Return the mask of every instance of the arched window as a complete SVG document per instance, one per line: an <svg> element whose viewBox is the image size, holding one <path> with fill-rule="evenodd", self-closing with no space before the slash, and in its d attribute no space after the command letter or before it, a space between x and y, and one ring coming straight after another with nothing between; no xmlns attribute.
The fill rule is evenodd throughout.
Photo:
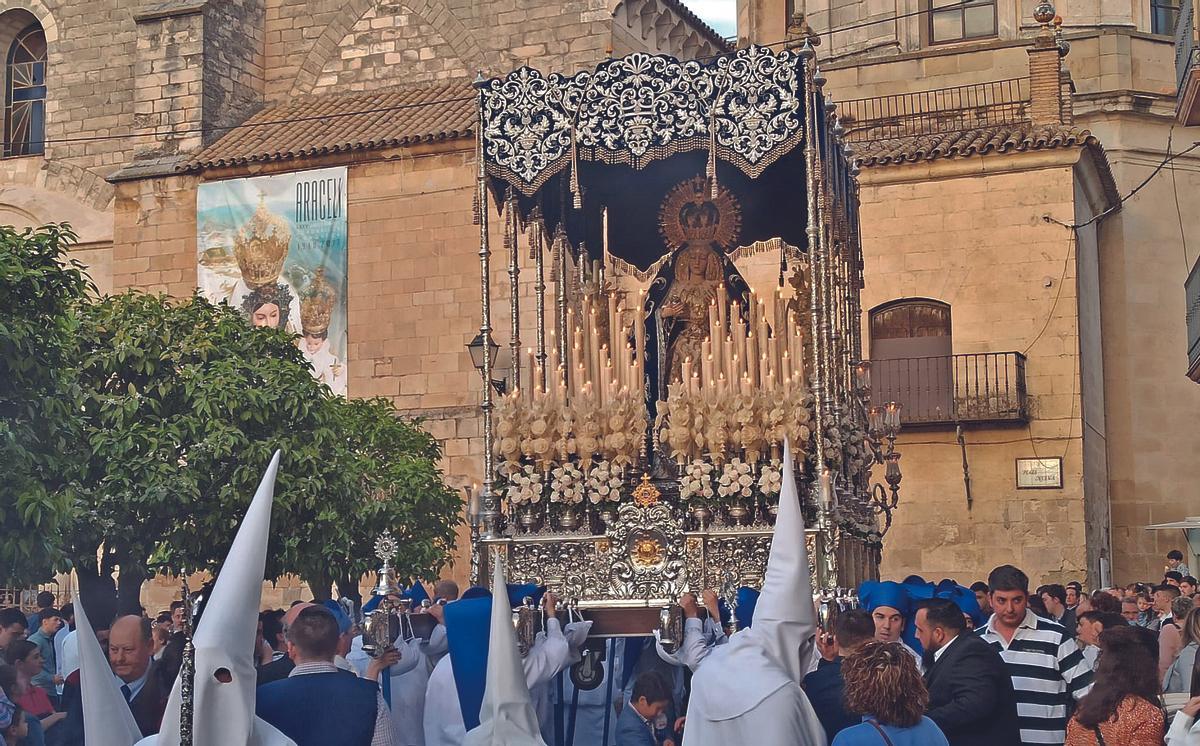
<svg viewBox="0 0 1200 746"><path fill-rule="evenodd" d="M897 342L907 353L915 347L925 348L930 346L937 347L938 351L929 350L926 354L950 354L950 345L951 330L949 305L938 301L926 299L907 299L890 302L873 309L870 314L872 353L874 357L876 343L883 343L884 349L896 347ZM910 342L924 339L928 342Z"/></svg>
<svg viewBox="0 0 1200 746"><path fill-rule="evenodd" d="M951 416L955 391L950 306L938 301L927 299L904 299L881 305L870 311L870 340L873 399L877 405L891 400L902 403L902 419L908 423L944 421Z"/></svg>
<svg viewBox="0 0 1200 746"><path fill-rule="evenodd" d="M47 46L44 33L40 25L34 23L17 34L9 48L7 56L7 84L5 94L5 157L44 153Z"/></svg>

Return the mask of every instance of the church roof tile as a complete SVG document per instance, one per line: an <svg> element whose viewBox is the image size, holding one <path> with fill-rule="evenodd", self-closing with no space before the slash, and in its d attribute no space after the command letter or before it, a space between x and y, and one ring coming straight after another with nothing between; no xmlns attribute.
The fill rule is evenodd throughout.
<svg viewBox="0 0 1200 746"><path fill-rule="evenodd" d="M1009 153L1069 147L1098 146L1098 140L1087 130L1065 125L1035 125L1028 123L1015 123L960 131L871 140L853 143L856 158L861 166L865 168L921 162L942 158L963 157L993 153Z"/></svg>
<svg viewBox="0 0 1200 746"><path fill-rule="evenodd" d="M265 108L230 130L218 140L178 167L181 172L258 162L278 161L359 150L410 145L451 140L471 136L476 121L475 94L469 85L461 82L426 88L395 88L355 94L304 97Z"/></svg>

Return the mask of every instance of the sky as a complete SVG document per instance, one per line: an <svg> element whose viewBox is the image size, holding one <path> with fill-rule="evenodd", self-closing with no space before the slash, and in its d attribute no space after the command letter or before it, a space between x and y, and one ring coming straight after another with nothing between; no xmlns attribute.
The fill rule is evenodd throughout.
<svg viewBox="0 0 1200 746"><path fill-rule="evenodd" d="M682 0L688 7L723 36L729 37L736 34L736 0Z"/></svg>

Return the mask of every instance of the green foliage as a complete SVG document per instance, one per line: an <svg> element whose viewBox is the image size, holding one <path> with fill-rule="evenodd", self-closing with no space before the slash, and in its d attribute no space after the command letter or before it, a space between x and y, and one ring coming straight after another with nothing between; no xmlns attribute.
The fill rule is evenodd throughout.
<svg viewBox="0 0 1200 746"><path fill-rule="evenodd" d="M34 582L72 560L90 594L111 587L110 571L119 566L132 594L147 571L215 568L224 556L273 450L284 451L277 483L268 576L296 573L312 580L359 574L375 568L371 542L386 527L403 540L397 566L402 574L430 577L448 558L458 519L459 499L441 480L438 444L415 423L400 420L387 400L342 400L316 381L291 336L282 331L250 327L236 310L195 297L179 300L133 292L90 301L94 289L79 263L69 259L66 248L75 238L67 225L22 232L0 227L0 537L0 581Z"/></svg>
<svg viewBox="0 0 1200 746"><path fill-rule="evenodd" d="M301 531L286 541L275 571L290 570L310 580L323 578L334 567L342 576L357 577L378 568L373 549L374 539L387 528L400 540L400 553L394 563L400 577L432 577L447 560L459 519L460 497L445 485L436 463L441 456L439 443L415 423L398 419L387 399L345 400L334 398L330 410L332 425L341 436L327 453L326 476L322 493L306 505L291 504Z"/></svg>
<svg viewBox="0 0 1200 746"><path fill-rule="evenodd" d="M86 307L81 315L79 380L83 393L83 433L89 455L79 482L80 516L65 534L74 559L102 576L112 564L127 569L172 570L214 568L223 557L274 449L282 449L269 552L269 577L293 571L306 577L371 566L370 541L383 526L408 536L406 566L428 572L445 562L452 537L458 500L443 484L436 464L438 446L427 434L397 418L386 400L344 401L314 380L292 337L283 331L251 327L235 309L210 303L198 295L182 300L129 292ZM89 561L102 545L106 553L99 568Z"/></svg>
<svg viewBox="0 0 1200 746"><path fill-rule="evenodd" d="M60 527L70 515L70 491L64 487L71 477L76 452L75 415L78 394L69 372L74 355L75 307L93 287L79 263L68 258L66 247L76 239L68 225L51 225L35 230L16 231L10 227L0 227L0 466L0 537L0 580L19 582L42 581L62 560L57 541Z"/></svg>

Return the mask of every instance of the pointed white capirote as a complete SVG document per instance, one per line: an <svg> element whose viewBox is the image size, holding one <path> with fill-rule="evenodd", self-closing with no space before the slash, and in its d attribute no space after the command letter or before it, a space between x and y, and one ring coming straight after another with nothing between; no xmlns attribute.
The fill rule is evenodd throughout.
<svg viewBox="0 0 1200 746"><path fill-rule="evenodd" d="M506 602L506 582L503 564L497 559L493 580L493 598L490 622L490 635L485 690L480 713L480 724L466 734L463 746L547 746L540 734L539 721L533 708L510 611Z"/></svg>
<svg viewBox="0 0 1200 746"><path fill-rule="evenodd" d="M261 481L236 535L204 607L204 612L194 633L195 661L192 730L192 746L295 746L294 742L255 715L256 674L253 659L275 484L281 453L276 451ZM158 746L179 746L181 682L177 679L170 695L159 736L155 742Z"/></svg>
<svg viewBox="0 0 1200 746"><path fill-rule="evenodd" d="M799 650L816 631L816 619L805 531L789 442L784 441L783 478L772 542L761 594L754 609L753 626L769 654L776 658L792 680L799 684L805 676L808 660L801 660Z"/></svg>
<svg viewBox="0 0 1200 746"><path fill-rule="evenodd" d="M80 681L85 737L84 746L132 746L142 738L142 734L121 692L111 669L107 656L101 648L77 591L72 598L76 621L76 643L78 647Z"/></svg>

